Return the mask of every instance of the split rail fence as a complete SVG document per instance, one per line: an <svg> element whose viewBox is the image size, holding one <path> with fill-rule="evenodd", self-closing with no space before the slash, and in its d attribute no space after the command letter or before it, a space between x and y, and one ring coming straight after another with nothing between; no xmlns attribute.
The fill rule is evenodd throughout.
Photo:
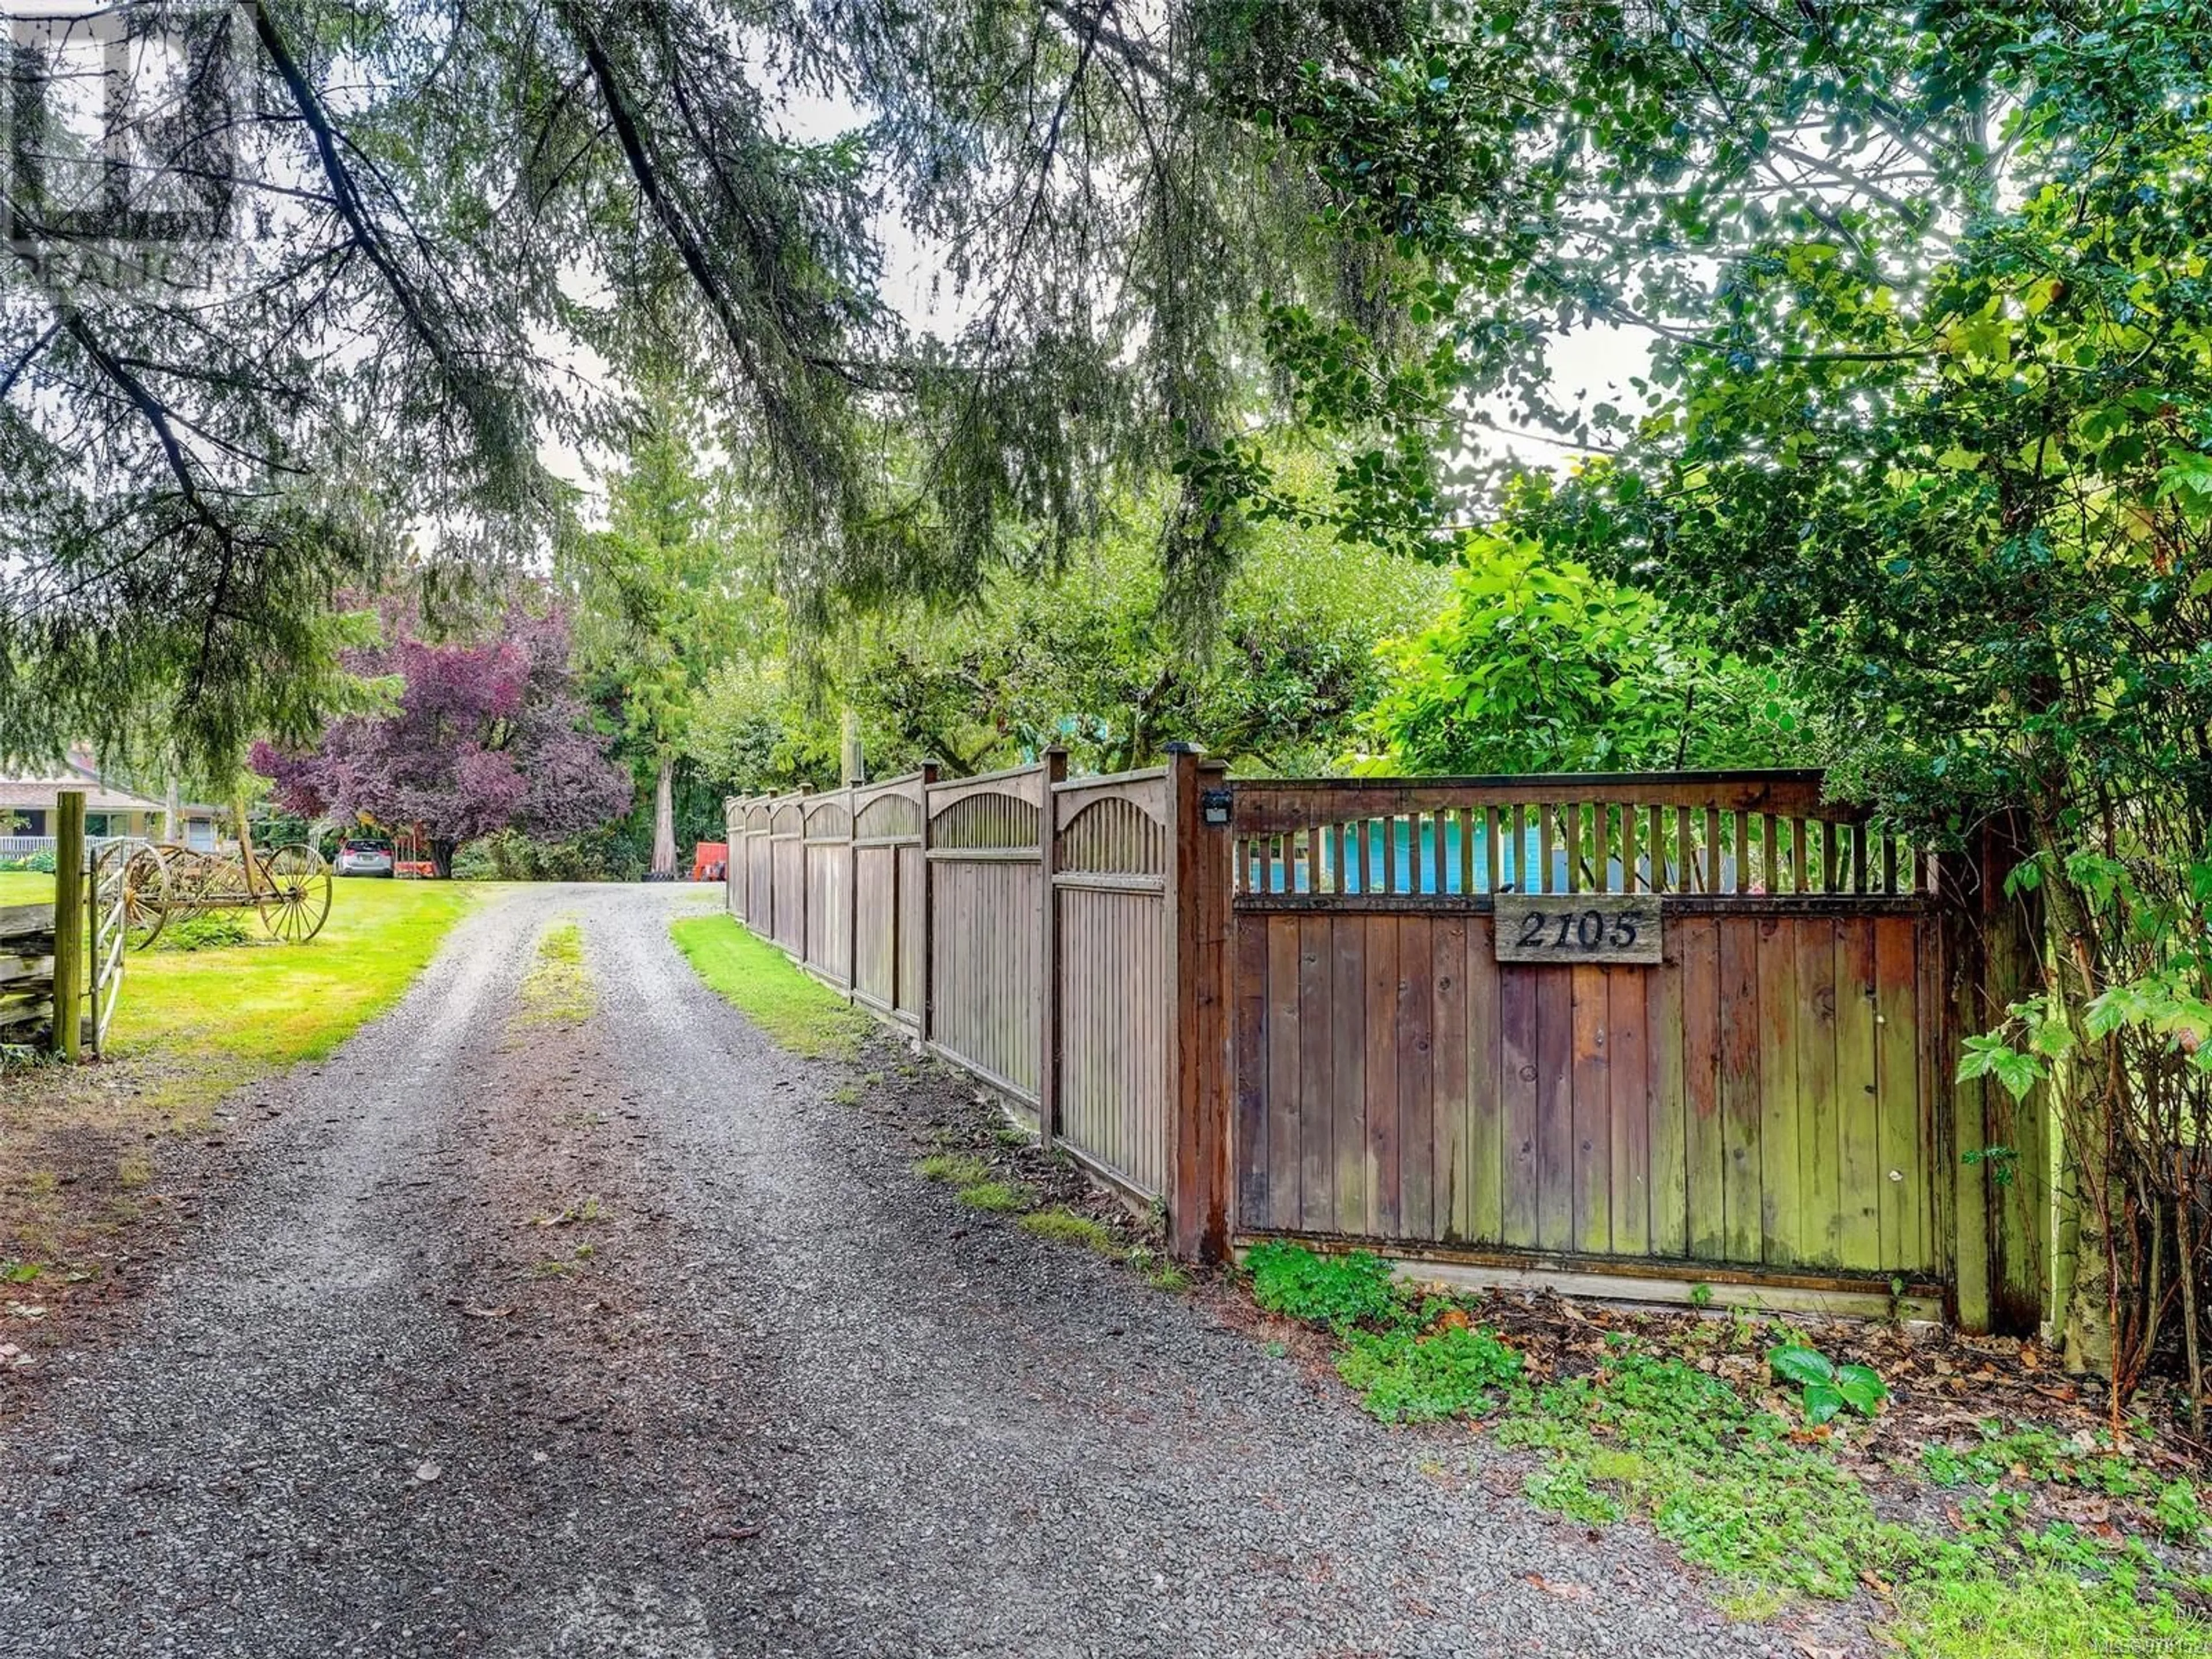
<svg viewBox="0 0 2212 1659"><path fill-rule="evenodd" d="M729 803L729 908L814 974L994 1090L1039 1130L1135 1200L1164 1202L1178 1251L1211 1256L1263 1237L1364 1246L1501 1279L1559 1275L1626 1294L1684 1295L1696 1283L1767 1301L1942 1310L1968 1328L2033 1330L2049 1292L2046 1162L2005 1099L1952 1077L1960 1033L1985 1028L2027 970L2027 918L2001 894L2007 849L1991 831L1974 858L1936 861L1823 793L1818 773L1761 772L1401 781L1236 781L1192 750L1158 771L1069 780L1063 760L954 781L925 771L872 787ZM2009 1181L1963 1152L2010 1146Z"/></svg>
<svg viewBox="0 0 2212 1659"><path fill-rule="evenodd" d="M117 841L90 842L84 833L84 797L82 792L62 792L57 807L55 896L49 902L0 906L0 1047L50 1049L74 1060L83 1047L103 1054L124 980L128 905L123 869L131 845Z"/></svg>

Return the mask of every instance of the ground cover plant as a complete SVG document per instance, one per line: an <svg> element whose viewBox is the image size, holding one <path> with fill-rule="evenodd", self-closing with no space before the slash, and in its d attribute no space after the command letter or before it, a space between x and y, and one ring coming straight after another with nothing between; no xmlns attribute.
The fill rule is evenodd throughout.
<svg viewBox="0 0 2212 1659"><path fill-rule="evenodd" d="M1715 1600L1733 1616L1765 1619L1863 1597L1895 1649L1937 1659L2148 1650L2144 1644L2212 1641L2212 1554L2205 1471L2186 1446L2158 1437L2139 1419L2120 1440L2108 1433L2096 1400L2047 1371L2030 1345L1970 1344L1948 1334L1833 1324L1812 1328L1738 1310L1727 1316L1620 1313L1556 1301L1458 1295L1396 1281L1379 1258L1267 1243L1246 1256L1253 1298L1263 1310L1326 1334L1320 1356L1383 1422L1468 1419L1512 1464L1528 1499L1591 1528L1645 1524L1715 1577Z"/></svg>
<svg viewBox="0 0 2212 1659"><path fill-rule="evenodd" d="M525 1025L575 1023L589 1018L597 1005L589 974L584 964L582 933L577 922L568 919L549 928L538 941L532 967L523 981L519 995L518 1022Z"/></svg>

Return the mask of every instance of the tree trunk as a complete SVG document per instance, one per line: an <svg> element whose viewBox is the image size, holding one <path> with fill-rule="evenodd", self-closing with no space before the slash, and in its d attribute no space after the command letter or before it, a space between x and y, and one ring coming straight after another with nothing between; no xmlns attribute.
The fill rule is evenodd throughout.
<svg viewBox="0 0 2212 1659"><path fill-rule="evenodd" d="M438 878L447 879L451 878L453 861L458 845L457 842L450 838L430 837L426 843Z"/></svg>
<svg viewBox="0 0 2212 1659"><path fill-rule="evenodd" d="M673 829L672 795L673 752L664 751L659 763L655 790L651 879L674 880L677 856Z"/></svg>
<svg viewBox="0 0 2212 1659"><path fill-rule="evenodd" d="M175 844L179 841L181 833L181 807L180 786L176 772L172 769L167 776L161 838L166 843Z"/></svg>

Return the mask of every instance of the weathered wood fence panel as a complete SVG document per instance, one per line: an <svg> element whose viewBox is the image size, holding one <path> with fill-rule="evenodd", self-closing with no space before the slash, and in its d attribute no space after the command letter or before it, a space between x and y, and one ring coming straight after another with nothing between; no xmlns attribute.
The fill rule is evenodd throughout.
<svg viewBox="0 0 2212 1659"><path fill-rule="evenodd" d="M1943 1273L1933 1226L1936 1112L1919 1060L1941 1018L1926 1000L1920 963L1937 934L1923 864L1875 827L1820 801L1817 775L1780 775L1391 784L1241 784L1236 793L1239 1227L1589 1257L1637 1258L1928 1279ZM1495 898L1510 892L1664 895L1665 951L1657 966L1499 962L1493 933Z"/></svg>
<svg viewBox="0 0 2212 1659"><path fill-rule="evenodd" d="M842 989L850 987L854 949L854 870L853 819L848 794L810 798L802 805L805 892L803 909L805 941L804 958L820 975Z"/></svg>
<svg viewBox="0 0 2212 1659"><path fill-rule="evenodd" d="M988 775L932 790L927 803L929 1043L1033 1110L1039 1103L1042 1013L1043 855L1040 840L1048 781L1043 766Z"/></svg>
<svg viewBox="0 0 2212 1659"><path fill-rule="evenodd" d="M1089 1161L1147 1195L1164 1193L1170 1173L1168 1042L1173 1012L1168 975L1166 771L1153 771L1060 783L1054 789L1058 837L1053 882L1058 914L1059 1015L1058 1135Z"/></svg>
<svg viewBox="0 0 2212 1659"><path fill-rule="evenodd" d="M2002 868L1931 860L1850 807L1823 801L1817 774L1750 773L1459 780L1237 781L1189 751L1160 771L1067 781L1056 751L1036 766L945 783L928 772L854 790L730 803L732 911L811 969L1034 1115L1040 1132L1134 1196L1166 1200L1174 1246L1190 1254L1282 1233L1469 1262L1880 1297L1899 1279L1915 1298L1941 1296L1969 1328L2032 1326L2047 1250L2033 1196L2000 1192L1960 1156L2020 1132L1983 1094L1952 1083L1959 1035L2008 993L1984 981L2019 952L2016 918L2000 927ZM1530 897L1540 909L1656 915L1664 942L1656 959L1528 960Z"/></svg>

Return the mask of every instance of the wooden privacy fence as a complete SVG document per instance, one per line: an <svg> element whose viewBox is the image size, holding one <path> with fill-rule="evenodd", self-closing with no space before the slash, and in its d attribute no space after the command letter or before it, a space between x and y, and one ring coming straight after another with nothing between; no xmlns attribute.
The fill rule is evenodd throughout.
<svg viewBox="0 0 2212 1659"><path fill-rule="evenodd" d="M1352 1243L1492 1271L1571 1273L1678 1295L1696 1282L1875 1303L1939 1301L1969 1328L2032 1328L2048 1294L2047 1159L2005 1103L1951 1079L1960 1031L1984 1027L2025 968L2023 919L2001 904L2002 851L1940 865L1822 793L1818 774L1776 772L1455 780L1228 781L1220 765L1179 750L1163 770L1069 781L1061 760L953 783L928 772L860 789L730 803L730 908L807 967L1034 1115L1039 1129L1136 1197L1165 1200L1176 1249L1204 1255L1264 1236ZM2014 1147L2009 1183L1960 1155L1995 1143Z"/></svg>
<svg viewBox="0 0 2212 1659"><path fill-rule="evenodd" d="M1066 779L1064 757L1054 750L1042 764L952 781L930 769L872 787L728 803L730 909L826 981L986 1083L1035 1119L1040 1133L1139 1199L1164 1196L1175 1176L1170 1106L1179 1034L1169 917L1176 874L1170 855L1175 813L1219 767L1183 752L1167 768L1107 778Z"/></svg>

